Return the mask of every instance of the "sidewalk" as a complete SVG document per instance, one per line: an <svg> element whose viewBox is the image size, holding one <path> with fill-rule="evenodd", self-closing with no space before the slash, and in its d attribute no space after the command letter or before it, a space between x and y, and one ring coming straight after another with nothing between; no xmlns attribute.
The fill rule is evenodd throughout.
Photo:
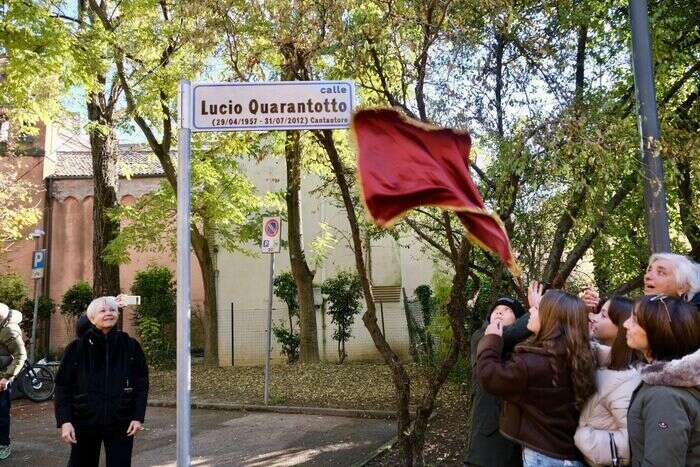
<svg viewBox="0 0 700 467"><path fill-rule="evenodd" d="M371 420L332 416L205 410L194 409L192 413L192 466L281 466L286 465L349 466L364 459L373 451L395 435L395 422L384 420ZM61 466L67 463L69 447L59 440L54 420L52 403L35 404L19 401L13 408L12 432L13 454L7 461L0 461L0 466ZM175 466L175 410L171 408L148 407L146 428L136 439L133 466Z"/></svg>

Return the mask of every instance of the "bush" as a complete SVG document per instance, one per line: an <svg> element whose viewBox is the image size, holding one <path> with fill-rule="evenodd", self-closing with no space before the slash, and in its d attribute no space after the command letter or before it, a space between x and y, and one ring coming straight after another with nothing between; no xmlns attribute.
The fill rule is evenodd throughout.
<svg viewBox="0 0 700 467"><path fill-rule="evenodd" d="M327 313L331 316L332 322L337 325L332 338L338 342L338 352L340 363L344 361L347 356L345 349L345 343L351 338L351 327L354 322L354 318L360 311L360 299L362 296L362 290L358 275L355 273L340 271L336 277L327 279L322 285L321 292L327 295L330 303Z"/></svg>
<svg viewBox="0 0 700 467"><path fill-rule="evenodd" d="M437 304L431 288L427 285L420 285L415 289L414 293L420 303L424 326L416 330L419 338L422 349L422 353L423 359L432 364L434 362L433 345L432 339L427 331L430 326Z"/></svg>
<svg viewBox="0 0 700 467"><path fill-rule="evenodd" d="M91 286L84 281L77 282L67 289L62 298L60 309L61 314L71 317L78 317L86 311L88 306L94 298Z"/></svg>
<svg viewBox="0 0 700 467"><path fill-rule="evenodd" d="M288 363L293 363L297 361L299 357L299 349L300 339L299 332L294 329L294 318L296 318L298 328L299 308L297 300L297 290L295 281L291 272L285 272L275 277L273 284L273 290L275 295L286 303L288 310L288 315L289 329L286 329L282 322L272 327L273 334L278 342L282 345L282 354L287 356Z"/></svg>
<svg viewBox="0 0 700 467"><path fill-rule="evenodd" d="M132 294L141 296L141 304L136 307L136 314L135 323L148 362L155 366L168 366L173 364L175 357L175 347L171 328L176 316L176 294L173 274L168 268L163 266L151 265L136 274L131 290Z"/></svg>
<svg viewBox="0 0 700 467"><path fill-rule="evenodd" d="M434 350L433 365L440 365L445 359L449 353L453 338L453 332L447 313L440 313L433 316L431 323L426 330L428 335L434 337L438 343ZM450 380L464 382L469 381L471 370L463 355L460 354L457 361L451 370L448 376ZM465 338L469 339L469 335Z"/></svg>
<svg viewBox="0 0 700 467"><path fill-rule="evenodd" d="M299 352L300 338L299 333L293 330L289 331L281 320L278 325L273 325L272 331L276 339L282 346L281 354L286 355L288 363L295 363L299 358Z"/></svg>
<svg viewBox="0 0 700 467"><path fill-rule="evenodd" d="M26 299L20 308L22 315L22 320L20 323L20 327L27 338L25 344L29 347L32 331L33 316L34 310L34 300L30 299ZM39 298L39 304L37 312L39 322L49 320L55 308L55 304L52 299L42 294ZM37 339L37 350L41 341L41 339ZM39 330L37 326L37 336L39 336Z"/></svg>
<svg viewBox="0 0 700 467"><path fill-rule="evenodd" d="M21 275L17 273L12 273L10 274L0 275L0 303L4 303L12 309L20 310L28 294L27 288Z"/></svg>

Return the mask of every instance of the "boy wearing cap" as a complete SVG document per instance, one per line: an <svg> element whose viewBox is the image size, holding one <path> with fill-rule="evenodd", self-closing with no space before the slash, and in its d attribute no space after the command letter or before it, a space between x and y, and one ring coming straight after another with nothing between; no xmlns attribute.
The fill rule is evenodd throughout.
<svg viewBox="0 0 700 467"><path fill-rule="evenodd" d="M470 446L465 457L465 465L491 467L522 467L522 457L520 445L509 440L502 436L499 431L499 418L501 406L500 399L484 391L475 377L472 381L472 394ZM503 330L503 338L504 348L503 357L505 361L516 345L529 337L531 333L527 328L529 316L524 307L519 301L508 297L502 297L495 302L481 328L473 333L471 340L471 362L473 375L478 343L489 324L499 322Z"/></svg>

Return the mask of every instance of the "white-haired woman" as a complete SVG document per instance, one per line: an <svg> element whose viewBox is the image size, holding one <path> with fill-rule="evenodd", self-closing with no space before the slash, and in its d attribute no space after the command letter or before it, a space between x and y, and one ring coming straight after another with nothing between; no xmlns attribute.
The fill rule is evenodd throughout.
<svg viewBox="0 0 700 467"><path fill-rule="evenodd" d="M685 256L671 253L659 253L651 255L644 279L644 295L661 295L677 297L690 302L700 309L700 266Z"/></svg>
<svg viewBox="0 0 700 467"><path fill-rule="evenodd" d="M125 333L116 329L120 305L114 297L101 297L91 301L86 313L92 325L83 335L72 342L66 349L56 377L55 413L62 440L71 444L69 467L98 467L101 445L105 445L107 466L130 466L134 435L140 430L144 421L148 391L148 369L143 351L139 343Z"/></svg>

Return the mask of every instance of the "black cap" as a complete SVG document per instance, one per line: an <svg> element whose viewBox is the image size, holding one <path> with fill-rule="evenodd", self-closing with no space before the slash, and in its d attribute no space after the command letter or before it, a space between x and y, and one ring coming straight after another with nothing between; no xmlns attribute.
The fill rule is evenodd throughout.
<svg viewBox="0 0 700 467"><path fill-rule="evenodd" d="M527 312L521 302L512 298L508 297L500 297L495 303L491 309L489 313L489 319L491 314L496 307L500 305L504 305L508 307L512 310L514 314L516 319L521 317Z"/></svg>

